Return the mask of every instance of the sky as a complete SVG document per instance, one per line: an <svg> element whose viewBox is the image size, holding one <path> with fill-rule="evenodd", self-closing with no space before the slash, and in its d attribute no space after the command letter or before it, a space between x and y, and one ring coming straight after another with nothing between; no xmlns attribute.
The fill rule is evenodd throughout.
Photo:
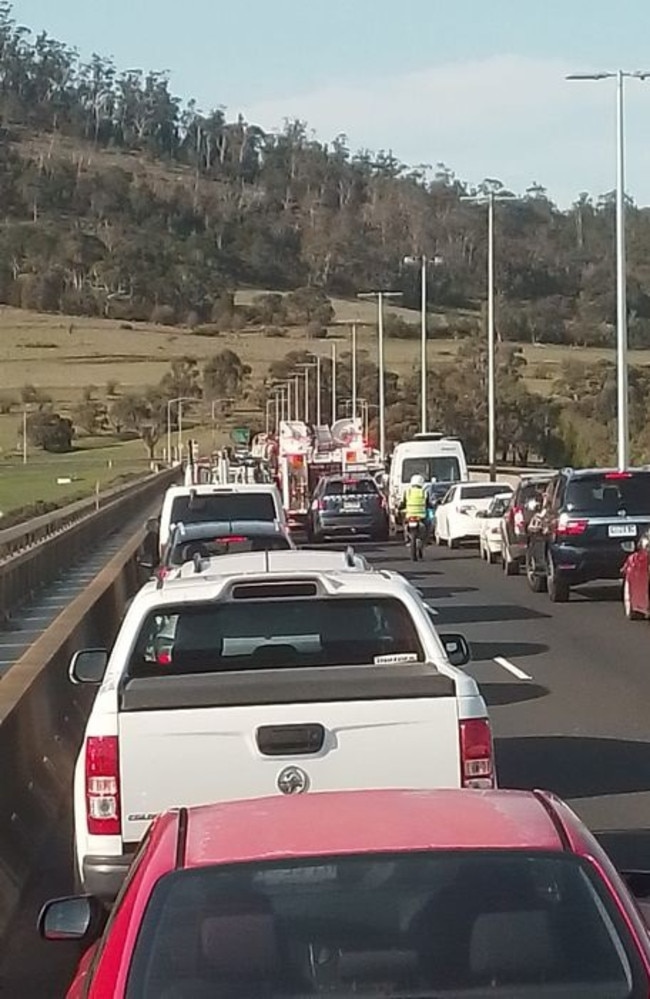
<svg viewBox="0 0 650 999"><path fill-rule="evenodd" d="M327 141L345 133L351 149L389 150L409 165L445 163L460 179L476 184L486 177L497 178L518 194L536 182L563 208L584 191L596 196L614 189L616 177L616 81L566 82L567 72L650 69L650 2L646 0L489 0L239 0L39 0L13 0L17 22L47 32L77 48L84 58L95 52L114 57L117 67L169 70L173 91L184 98L194 97L203 111L221 105L270 131L281 127L285 118L304 120L318 138ZM650 206L650 81L627 80L625 92L626 188L637 203Z"/></svg>

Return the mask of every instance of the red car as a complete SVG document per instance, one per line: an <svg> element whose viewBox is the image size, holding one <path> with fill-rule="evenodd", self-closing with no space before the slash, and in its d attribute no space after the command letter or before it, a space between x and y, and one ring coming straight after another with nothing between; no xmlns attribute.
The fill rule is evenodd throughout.
<svg viewBox="0 0 650 999"><path fill-rule="evenodd" d="M641 536L634 552L627 557L622 569L622 574L624 579L623 590L623 600L626 616L630 620L646 619L650 617L650 533L646 533Z"/></svg>
<svg viewBox="0 0 650 999"><path fill-rule="evenodd" d="M650 939L638 907L610 860L576 815L561 800L546 792L435 790L338 792L245 801L169 812L152 823L105 928L102 907L89 896L49 901L39 916L39 929L46 939L79 941L90 944L67 996L71 999L223 999L298 996L505 999L644 999L650 995Z"/></svg>

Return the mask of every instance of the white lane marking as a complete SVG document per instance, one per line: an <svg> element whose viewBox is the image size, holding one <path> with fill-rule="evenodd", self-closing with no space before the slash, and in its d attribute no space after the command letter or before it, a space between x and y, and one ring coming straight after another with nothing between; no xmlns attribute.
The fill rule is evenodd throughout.
<svg viewBox="0 0 650 999"><path fill-rule="evenodd" d="M519 679L528 681L533 679L532 677L516 666L504 657L496 656L493 661Z"/></svg>

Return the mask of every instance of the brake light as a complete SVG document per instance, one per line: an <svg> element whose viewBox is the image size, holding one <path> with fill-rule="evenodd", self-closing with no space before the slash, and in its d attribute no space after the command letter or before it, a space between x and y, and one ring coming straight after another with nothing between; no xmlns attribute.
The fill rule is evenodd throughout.
<svg viewBox="0 0 650 999"><path fill-rule="evenodd" d="M584 519L572 519L563 513L559 518L555 534L561 537L579 536L585 533L588 527L588 520Z"/></svg>
<svg viewBox="0 0 650 999"><path fill-rule="evenodd" d="M248 538L241 536L230 536L226 537L216 538L215 537L214 542L218 544L239 543L246 542Z"/></svg>
<svg viewBox="0 0 650 999"><path fill-rule="evenodd" d="M632 472L615 471L617 472L610 472L605 474L604 478L607 480L615 480L628 479L632 478Z"/></svg>
<svg viewBox="0 0 650 999"><path fill-rule="evenodd" d="M461 786L465 788L486 789L495 787L493 743L488 718L462 719L459 724L461 776Z"/></svg>
<svg viewBox="0 0 650 999"><path fill-rule="evenodd" d="M89 835L121 835L119 772L118 736L90 736L86 741L85 763L87 824Z"/></svg>

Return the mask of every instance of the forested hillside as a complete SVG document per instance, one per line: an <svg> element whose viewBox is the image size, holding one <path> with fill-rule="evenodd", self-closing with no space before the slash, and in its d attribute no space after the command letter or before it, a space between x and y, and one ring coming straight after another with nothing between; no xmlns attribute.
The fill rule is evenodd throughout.
<svg viewBox="0 0 650 999"><path fill-rule="evenodd" d="M385 153L351 152L343 135L326 145L314 139L303 122L289 122L280 134L266 134L260 127L221 110L216 92L212 111L171 94L166 75L153 71L123 71L99 54L86 64L65 44L15 25L9 3L0 4L0 198L4 219L0 234L0 301L46 310L192 323L208 321L223 312L223 292L242 284L287 289L312 284L343 295L376 285L402 287L406 303L417 304L417 272L401 269L404 254L438 254L443 262L430 273L430 308L477 306L484 296L486 237L485 210L459 200L468 187L441 163L431 180ZM569 212L560 212L536 184L518 200L497 207L499 330L502 339L598 345L610 342L614 310L612 198L582 196ZM650 212L631 206L629 216L630 344L650 347Z"/></svg>

